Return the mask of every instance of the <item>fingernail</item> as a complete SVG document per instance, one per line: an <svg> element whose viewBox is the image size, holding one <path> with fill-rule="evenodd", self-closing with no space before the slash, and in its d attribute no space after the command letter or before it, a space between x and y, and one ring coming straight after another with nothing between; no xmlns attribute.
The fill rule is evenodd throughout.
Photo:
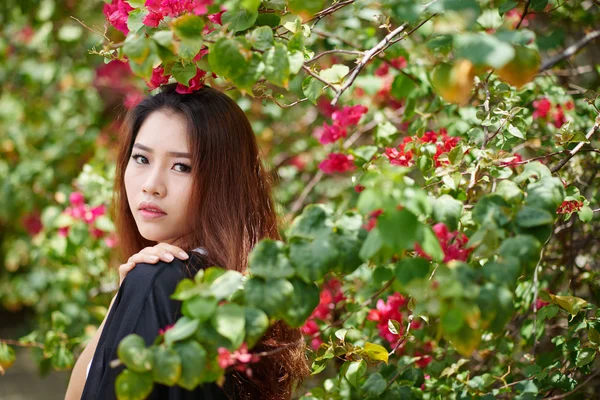
<svg viewBox="0 0 600 400"><path fill-rule="evenodd" d="M170 261L172 261L174 257L171 253L165 253L165 258Z"/></svg>
<svg viewBox="0 0 600 400"><path fill-rule="evenodd" d="M189 258L188 254L182 251L179 252L179 253L181 257L185 259Z"/></svg>
<svg viewBox="0 0 600 400"><path fill-rule="evenodd" d="M148 258L152 261L157 261L158 259L158 257L156 256L151 256Z"/></svg>

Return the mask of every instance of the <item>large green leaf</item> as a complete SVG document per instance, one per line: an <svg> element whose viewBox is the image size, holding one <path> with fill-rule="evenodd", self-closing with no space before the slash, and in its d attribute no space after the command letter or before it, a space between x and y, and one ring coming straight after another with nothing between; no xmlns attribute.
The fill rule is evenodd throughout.
<svg viewBox="0 0 600 400"><path fill-rule="evenodd" d="M292 327L301 327L312 313L319 303L320 299L320 289L313 283L307 283L297 278L295 278L290 281L294 287L294 291L290 302L283 316L284 320Z"/></svg>
<svg viewBox="0 0 600 400"><path fill-rule="evenodd" d="M245 294L246 304L253 307L261 309L271 317L278 315L288 307L288 302L293 294L294 288L292 284L287 279L271 279L265 280L258 277L253 277L246 282L245 289Z"/></svg>
<svg viewBox="0 0 600 400"><path fill-rule="evenodd" d="M148 395L152 392L153 386L153 381L152 376L149 372L143 373L139 373L132 370L123 370L117 377L115 383L115 390L118 400L141 400L146 399Z"/></svg>
<svg viewBox="0 0 600 400"><path fill-rule="evenodd" d="M189 390L193 390L203 379L203 374L205 367L207 354L205 349L198 343L192 340L181 342L179 342L174 345L174 349L180 357L181 363L181 373L177 384L183 388Z"/></svg>
<svg viewBox="0 0 600 400"><path fill-rule="evenodd" d="M219 306L212 318L212 324L217 332L231 341L234 347L239 347L242 343L245 336L245 312L243 307L233 303L229 303Z"/></svg>
<svg viewBox="0 0 600 400"><path fill-rule="evenodd" d="M260 276L266 278L288 278L294 275L295 271L285 253L285 246L283 242L270 239L264 239L255 246L250 255L248 261L251 274L255 276Z"/></svg>

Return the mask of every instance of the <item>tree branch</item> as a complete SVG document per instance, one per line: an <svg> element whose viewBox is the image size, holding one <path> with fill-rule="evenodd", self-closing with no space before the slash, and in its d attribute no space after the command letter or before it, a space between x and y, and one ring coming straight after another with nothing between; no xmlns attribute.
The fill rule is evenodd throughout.
<svg viewBox="0 0 600 400"><path fill-rule="evenodd" d="M600 37L600 30L596 30L586 34L582 39L572 45L568 47L561 53L556 56L551 58L543 63L540 68L538 72L539 73L543 72L551 68L558 63L570 57L587 45L592 41Z"/></svg>
<svg viewBox="0 0 600 400"><path fill-rule="evenodd" d="M555 167L551 168L551 172L554 173L560 170L564 165L568 163L571 158L582 148L585 142L579 142L568 154L566 158L562 159ZM586 135L586 139L589 141L591 137L600 127L600 115L596 119L595 123L590 129Z"/></svg>

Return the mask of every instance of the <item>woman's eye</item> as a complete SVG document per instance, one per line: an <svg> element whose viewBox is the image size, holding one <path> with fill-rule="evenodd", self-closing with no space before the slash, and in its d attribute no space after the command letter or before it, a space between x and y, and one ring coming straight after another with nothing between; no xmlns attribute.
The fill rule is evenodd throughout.
<svg viewBox="0 0 600 400"><path fill-rule="evenodd" d="M177 163L172 166L176 167L174 166L179 166L183 167L183 170L179 170L178 172L189 172L191 169L192 168L187 165L182 163Z"/></svg>
<svg viewBox="0 0 600 400"><path fill-rule="evenodd" d="M191 167L183 163L177 163L173 164L173 167L179 166L181 167L180 169L176 169L177 172L180 172L185 173L190 171ZM131 158L133 158L136 162L136 163L140 164L139 159L141 158L147 161L146 157L142 155L138 154L134 154ZM144 162L140 163L143 164L147 164Z"/></svg>
<svg viewBox="0 0 600 400"><path fill-rule="evenodd" d="M136 154L131 157L135 160L136 160L136 162L138 161L140 157L146 159L144 156L137 154Z"/></svg>

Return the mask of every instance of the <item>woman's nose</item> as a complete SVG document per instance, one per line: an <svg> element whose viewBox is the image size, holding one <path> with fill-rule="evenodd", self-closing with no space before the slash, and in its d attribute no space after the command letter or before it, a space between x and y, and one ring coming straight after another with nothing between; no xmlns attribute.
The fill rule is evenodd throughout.
<svg viewBox="0 0 600 400"><path fill-rule="evenodd" d="M158 170L155 170L148 175L142 186L142 191L149 194L154 195L163 196L166 192L166 187L164 183L163 178Z"/></svg>

